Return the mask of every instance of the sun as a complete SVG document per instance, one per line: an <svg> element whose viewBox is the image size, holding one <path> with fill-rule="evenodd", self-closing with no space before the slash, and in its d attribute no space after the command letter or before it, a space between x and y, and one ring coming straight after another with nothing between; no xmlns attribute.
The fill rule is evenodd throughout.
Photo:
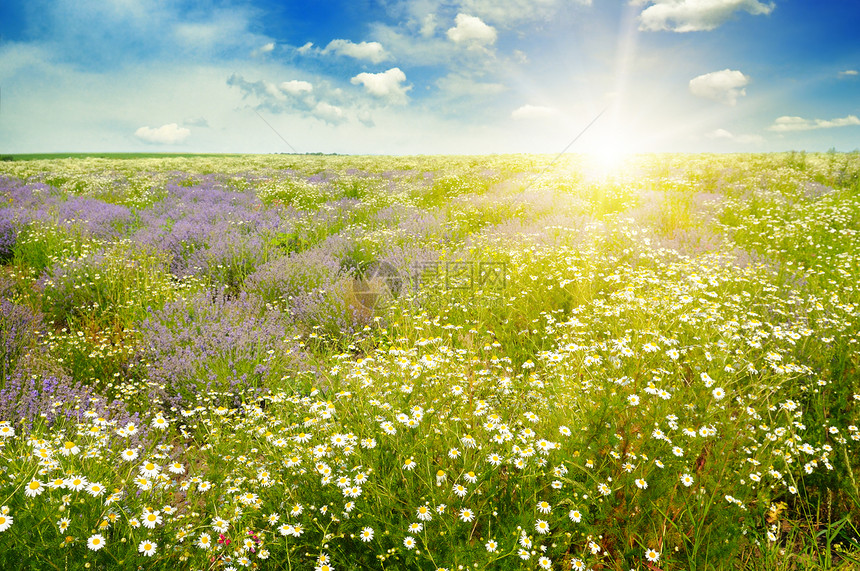
<svg viewBox="0 0 860 571"><path fill-rule="evenodd" d="M603 180L611 176L617 175L623 168L628 160L636 151L635 139L628 134L622 134L616 132L599 138L591 143L584 151L586 178L593 180Z"/></svg>

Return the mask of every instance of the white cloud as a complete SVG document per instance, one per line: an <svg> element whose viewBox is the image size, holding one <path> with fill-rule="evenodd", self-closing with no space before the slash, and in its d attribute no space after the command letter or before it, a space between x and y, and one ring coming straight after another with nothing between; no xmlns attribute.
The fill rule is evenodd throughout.
<svg viewBox="0 0 860 571"><path fill-rule="evenodd" d="M313 91L313 85L307 81L297 80L292 80L283 82L279 85L280 89L292 95L299 95L303 93L309 93Z"/></svg>
<svg viewBox="0 0 860 571"><path fill-rule="evenodd" d="M407 93L412 87L411 85L407 86L402 84L406 79L405 73L396 67L381 73L361 73L351 78L351 83L355 85L363 85L368 93L376 97L382 98L394 104L404 104L408 101Z"/></svg>
<svg viewBox="0 0 860 571"><path fill-rule="evenodd" d="M527 104L518 108L511 113L511 117L516 120L524 120L543 119L552 117L558 114L557 110L553 108L544 106L536 106Z"/></svg>
<svg viewBox="0 0 860 571"><path fill-rule="evenodd" d="M744 88L749 82L749 77L736 70L726 69L698 76L689 82L689 90L693 95L718 101L730 105L735 105L738 97L747 95Z"/></svg>
<svg viewBox="0 0 860 571"><path fill-rule="evenodd" d="M456 96L483 96L496 94L506 90L506 87L502 83L480 82L461 74L455 73L451 73L435 81L438 88L451 95Z"/></svg>
<svg viewBox="0 0 860 571"><path fill-rule="evenodd" d="M447 31L447 37L456 43L466 43L474 45L490 45L496 42L497 32L493 27L485 24L480 18L460 13L456 17L454 26Z"/></svg>
<svg viewBox="0 0 860 571"><path fill-rule="evenodd" d="M309 52L313 47L313 42L307 42L302 46L296 49L297 52L303 55Z"/></svg>
<svg viewBox="0 0 860 571"><path fill-rule="evenodd" d="M251 52L251 55L255 57L260 55L264 55L270 53L274 50L275 46L275 42L269 42Z"/></svg>
<svg viewBox="0 0 860 571"><path fill-rule="evenodd" d="M340 107L324 102L318 102L311 114L331 124L337 124L347 121L346 117L343 111Z"/></svg>
<svg viewBox="0 0 860 571"><path fill-rule="evenodd" d="M322 51L323 54L332 53L351 57L357 59L366 59L376 64L391 58L379 42L361 42L357 44L345 39L334 39Z"/></svg>
<svg viewBox="0 0 860 571"><path fill-rule="evenodd" d="M651 31L667 30L677 32L706 31L715 29L730 19L735 12L744 11L752 15L766 15L771 13L776 5L772 2L764 3L757 0L651 0L645 3L652 4L640 13L640 30Z"/></svg>
<svg viewBox="0 0 860 571"><path fill-rule="evenodd" d="M744 144L761 144L765 142L765 138L760 135L754 134L749 134L735 135L725 129L719 128L706 134L705 136L710 139L722 139Z"/></svg>
<svg viewBox="0 0 860 571"><path fill-rule="evenodd" d="M713 139L734 139L732 133L724 129L720 128L706 134L706 137Z"/></svg>
<svg viewBox="0 0 860 571"><path fill-rule="evenodd" d="M185 119L183 122L183 126L192 127L209 127L209 123L205 117L199 116L201 117L196 117Z"/></svg>
<svg viewBox="0 0 860 571"><path fill-rule="evenodd" d="M141 127L135 131L135 136L146 142L154 144L175 144L183 142L190 134L190 130L184 127L180 127L175 123L170 123L154 129L147 126Z"/></svg>
<svg viewBox="0 0 860 571"><path fill-rule="evenodd" d="M773 125L769 126L767 130L778 132L803 131L860 125L860 118L854 115L847 115L849 116L829 120L817 119L811 120L796 116L783 116L779 117L775 120Z"/></svg>
<svg viewBox="0 0 860 571"><path fill-rule="evenodd" d="M422 21L420 33L423 37L428 38L433 36L437 27L436 15L431 13L426 15Z"/></svg>
<svg viewBox="0 0 860 571"><path fill-rule="evenodd" d="M840 71L839 74L841 76L856 76L858 75L858 71L853 69L849 69L849 70Z"/></svg>

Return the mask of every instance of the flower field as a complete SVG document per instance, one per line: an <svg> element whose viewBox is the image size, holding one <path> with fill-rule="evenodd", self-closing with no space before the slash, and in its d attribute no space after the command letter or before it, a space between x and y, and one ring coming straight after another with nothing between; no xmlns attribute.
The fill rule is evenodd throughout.
<svg viewBox="0 0 860 571"><path fill-rule="evenodd" d="M421 157L259 156L11 161L0 165L0 569L288 569L292 570L633 569L857 569L860 551L860 155L787 153L759 155L642 155L611 171L574 156Z"/></svg>

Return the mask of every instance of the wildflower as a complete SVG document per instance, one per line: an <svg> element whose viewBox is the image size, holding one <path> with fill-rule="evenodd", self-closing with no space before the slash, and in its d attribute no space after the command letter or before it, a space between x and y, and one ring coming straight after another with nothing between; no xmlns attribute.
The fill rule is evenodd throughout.
<svg viewBox="0 0 860 571"><path fill-rule="evenodd" d="M70 524L70 519L68 518L61 518L57 523L60 533L65 532L68 528Z"/></svg>
<svg viewBox="0 0 860 571"><path fill-rule="evenodd" d="M150 529L154 529L156 525L162 524L162 518L159 510L151 511L145 510L143 516L143 526Z"/></svg>
<svg viewBox="0 0 860 571"><path fill-rule="evenodd" d="M540 519L536 521L535 530L540 534L545 534L549 532L549 525L547 521Z"/></svg>
<svg viewBox="0 0 860 571"><path fill-rule="evenodd" d="M99 534L95 534L88 538L87 545L88 548L94 551L97 551L103 548L105 544L105 540L103 536Z"/></svg>
<svg viewBox="0 0 860 571"><path fill-rule="evenodd" d="M10 528L14 521L13 517L9 514L8 516L9 510L8 506L3 506L0 512L0 532L3 532Z"/></svg>
<svg viewBox="0 0 860 571"><path fill-rule="evenodd" d="M587 568L586 567L585 563L581 560L577 558L574 558L571 562L571 569L577 571L583 571Z"/></svg>
<svg viewBox="0 0 860 571"><path fill-rule="evenodd" d="M184 474L185 472L185 468L182 463L178 462L173 462L175 463L171 464L169 468L168 468L171 473L176 474Z"/></svg>
<svg viewBox="0 0 860 571"><path fill-rule="evenodd" d="M406 536L403 541L403 546L410 550L415 548L416 544L416 542L414 538L410 536Z"/></svg>
<svg viewBox="0 0 860 571"><path fill-rule="evenodd" d="M606 496L610 494L611 493L611 489L604 483L600 483L598 486L598 490L602 495Z"/></svg>
<svg viewBox="0 0 860 571"><path fill-rule="evenodd" d="M582 515L580 511L575 509L571 509L573 510L570 510L568 515L571 520L576 523L578 523L581 521Z"/></svg>
<svg viewBox="0 0 860 571"><path fill-rule="evenodd" d="M411 523L408 527L408 532L411 533L418 533L422 531L424 526L420 523Z"/></svg>
<svg viewBox="0 0 860 571"><path fill-rule="evenodd" d="M656 551L653 549L650 549L646 550L646 557L649 561L653 563L658 561L660 557L660 553Z"/></svg>
<svg viewBox="0 0 860 571"><path fill-rule="evenodd" d="M74 491L78 491L82 490L86 486L88 482L84 477L80 476L74 476L74 477L67 479L64 484L66 488Z"/></svg>
<svg viewBox="0 0 860 571"><path fill-rule="evenodd" d="M145 556L150 556L154 555L158 544L149 540L144 540L140 542L138 547L138 551Z"/></svg>
<svg viewBox="0 0 860 571"><path fill-rule="evenodd" d="M525 549L520 548L518 551L518 556L523 560L528 560L530 557L530 553Z"/></svg>
<svg viewBox="0 0 860 571"><path fill-rule="evenodd" d="M41 482L39 480L33 479L25 488L24 492L27 497L35 497L41 494L45 489Z"/></svg>
<svg viewBox="0 0 860 571"><path fill-rule="evenodd" d="M541 568L546 569L551 569L552 565L551 560L545 556L541 556L538 561L538 564Z"/></svg>
<svg viewBox="0 0 860 571"><path fill-rule="evenodd" d="M139 467L140 474L144 477L149 478L157 476L160 471L160 466L150 461L149 461Z"/></svg>
<svg viewBox="0 0 860 571"><path fill-rule="evenodd" d="M432 521L432 515L431 511L428 506L424 506L419 506L416 511L417 511L417 519L424 521Z"/></svg>
<svg viewBox="0 0 860 571"><path fill-rule="evenodd" d="M202 549L209 549L211 546L211 536L207 533L203 533L198 537L197 546Z"/></svg>
<svg viewBox="0 0 860 571"><path fill-rule="evenodd" d="M294 504L292 508L291 507L290 515L293 516L297 516L302 514L303 512L303 505L301 504Z"/></svg>
<svg viewBox="0 0 860 571"><path fill-rule="evenodd" d="M462 477L469 483L473 483L477 482L478 477L477 476L474 472L471 471L466 474Z"/></svg>
<svg viewBox="0 0 860 571"><path fill-rule="evenodd" d="M229 527L229 522L219 517L212 518L212 526L215 531L221 533L225 533Z"/></svg>
<svg viewBox="0 0 860 571"><path fill-rule="evenodd" d="M628 402L631 406L635 406L639 404L640 400L639 396L634 394L632 394L627 397Z"/></svg>
<svg viewBox="0 0 860 571"><path fill-rule="evenodd" d="M411 456L403 465L403 469L410 471L414 469L417 465L417 464Z"/></svg>
<svg viewBox="0 0 860 571"><path fill-rule="evenodd" d="M683 456L684 452L683 448L676 446L674 447L673 447L672 451L675 456L679 457Z"/></svg>
<svg viewBox="0 0 860 571"><path fill-rule="evenodd" d="M97 482L92 482L86 488L88 493L93 497L98 497L104 494L106 488L101 484Z"/></svg>
<svg viewBox="0 0 860 571"><path fill-rule="evenodd" d="M684 486L689 487L694 483L694 479L693 478L690 474L686 473L680 477L681 482Z"/></svg>
<svg viewBox="0 0 860 571"><path fill-rule="evenodd" d="M486 542L485 546L486 550L491 553L495 553L497 551L498 547L498 543L492 539Z"/></svg>
<svg viewBox="0 0 860 571"><path fill-rule="evenodd" d="M487 461L495 467L500 466L503 460L502 459L498 454L492 453L487 457Z"/></svg>
<svg viewBox="0 0 860 571"><path fill-rule="evenodd" d="M451 448L448 452L448 454L449 458L454 459L458 458L461 454L461 452L456 448Z"/></svg>
<svg viewBox="0 0 860 571"><path fill-rule="evenodd" d="M648 485L646 480L639 478L641 479L636 479L635 482L636 486L640 489L647 489Z"/></svg>
<svg viewBox="0 0 860 571"><path fill-rule="evenodd" d="M468 492L467 488L464 486L460 484L455 484L452 489L453 493L459 497L465 497L465 496Z"/></svg>
<svg viewBox="0 0 860 571"><path fill-rule="evenodd" d="M720 400L724 398L726 393L724 389L720 387L716 387L718 388L713 389L712 393L713 397L717 400Z"/></svg>
<svg viewBox="0 0 860 571"><path fill-rule="evenodd" d="M361 530L360 537L361 541L365 542L369 542L373 539L374 535L374 530L370 527L365 527Z"/></svg>
<svg viewBox="0 0 860 571"><path fill-rule="evenodd" d="M167 420L159 413L152 421L151 426L156 429L162 430L166 428L169 424Z"/></svg>
<svg viewBox="0 0 860 571"><path fill-rule="evenodd" d="M539 501L536 507L541 513L545 514L549 514L551 511L551 506L548 502L544 501Z"/></svg>

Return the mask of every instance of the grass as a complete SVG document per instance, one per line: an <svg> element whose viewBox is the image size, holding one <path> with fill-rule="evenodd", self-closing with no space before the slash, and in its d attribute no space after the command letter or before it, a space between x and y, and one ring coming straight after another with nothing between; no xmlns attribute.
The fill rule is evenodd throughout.
<svg viewBox="0 0 860 571"><path fill-rule="evenodd" d="M593 175L583 157L565 157L536 179L551 157L121 156L0 163L0 251L7 252L0 280L0 358L0 565L5 569L484 569L855 569L860 562L858 289L860 206L860 154L636 156L618 172Z"/></svg>

